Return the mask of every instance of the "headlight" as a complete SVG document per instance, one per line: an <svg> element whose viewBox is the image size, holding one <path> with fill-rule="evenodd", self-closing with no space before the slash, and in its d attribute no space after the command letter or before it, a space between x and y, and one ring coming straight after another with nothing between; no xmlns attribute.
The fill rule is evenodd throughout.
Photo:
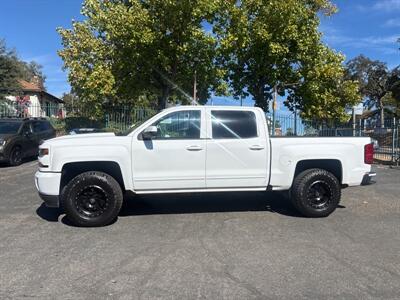
<svg viewBox="0 0 400 300"><path fill-rule="evenodd" d="M49 154L49 149L47 148L40 148L39 151L39 157L42 157Z"/></svg>
<svg viewBox="0 0 400 300"><path fill-rule="evenodd" d="M5 145L6 141L4 139L0 138L0 147Z"/></svg>

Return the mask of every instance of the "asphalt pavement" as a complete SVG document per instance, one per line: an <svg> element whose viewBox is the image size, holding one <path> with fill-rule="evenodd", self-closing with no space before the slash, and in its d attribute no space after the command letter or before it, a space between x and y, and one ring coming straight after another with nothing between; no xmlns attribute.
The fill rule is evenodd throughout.
<svg viewBox="0 0 400 300"><path fill-rule="evenodd" d="M400 171L386 167L375 167L378 174L376 185L344 189L340 207L329 218L309 219L300 217L282 194L250 193L227 193L143 196L127 199L119 218L115 223L103 228L78 228L70 225L60 210L46 208L36 193L33 178L38 163L31 161L16 168L0 166L0 299L27 299L31 298L52 299L322 299L400 299Z"/></svg>

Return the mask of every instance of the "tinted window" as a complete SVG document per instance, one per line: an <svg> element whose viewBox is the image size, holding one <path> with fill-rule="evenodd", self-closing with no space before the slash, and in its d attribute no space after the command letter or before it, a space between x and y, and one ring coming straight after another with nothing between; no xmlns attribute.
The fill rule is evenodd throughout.
<svg viewBox="0 0 400 300"><path fill-rule="evenodd" d="M200 118L201 114L200 110L193 110L191 111L179 111L171 113L161 118L160 120L156 121L153 125L157 127L158 130L156 139L200 139Z"/></svg>
<svg viewBox="0 0 400 300"><path fill-rule="evenodd" d="M211 111L212 119L212 135L214 139L235 138L248 138L257 137L257 128L256 117L254 113L250 111Z"/></svg>
<svg viewBox="0 0 400 300"><path fill-rule="evenodd" d="M51 129L51 124L45 121L37 121L33 123L33 132L36 133L46 131Z"/></svg>
<svg viewBox="0 0 400 300"><path fill-rule="evenodd" d="M41 128L41 122L36 122L38 121L32 123L32 128L34 133L37 133L42 131Z"/></svg>
<svg viewBox="0 0 400 300"><path fill-rule="evenodd" d="M42 121L41 123L40 121L40 127L42 131L47 131L52 129L52 127L50 123L46 121Z"/></svg>
<svg viewBox="0 0 400 300"><path fill-rule="evenodd" d="M18 131L22 123L20 122L0 122L0 134L16 134Z"/></svg>

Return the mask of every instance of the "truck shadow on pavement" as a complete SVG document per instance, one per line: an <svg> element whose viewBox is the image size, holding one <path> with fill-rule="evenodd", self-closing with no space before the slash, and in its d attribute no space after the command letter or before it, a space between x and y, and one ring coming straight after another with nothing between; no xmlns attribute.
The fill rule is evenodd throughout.
<svg viewBox="0 0 400 300"><path fill-rule="evenodd" d="M302 217L295 209L288 198L283 193L259 192L248 193L246 192L238 192L234 193L202 193L180 194L146 195L129 195L125 197L123 206L118 217L128 217L138 215L184 214L216 213L231 212L240 212L263 211L291 217ZM52 208L47 208L43 203L36 211L37 215L43 219L52 222L58 222L60 217L64 213L62 209ZM65 216L60 220L65 224L71 226ZM338 208L345 208L340 204Z"/></svg>
<svg viewBox="0 0 400 300"><path fill-rule="evenodd" d="M177 214L190 214L207 213L230 212L263 211L280 214L293 217L300 217L288 199L282 193L248 192L237 192L233 193L201 193L179 194L149 195L144 195L128 196L119 215L121 217L137 215Z"/></svg>
<svg viewBox="0 0 400 300"><path fill-rule="evenodd" d="M52 222L58 222L59 217L63 214L63 210L60 208L48 208L43 202L36 210L37 215L41 218L47 221Z"/></svg>

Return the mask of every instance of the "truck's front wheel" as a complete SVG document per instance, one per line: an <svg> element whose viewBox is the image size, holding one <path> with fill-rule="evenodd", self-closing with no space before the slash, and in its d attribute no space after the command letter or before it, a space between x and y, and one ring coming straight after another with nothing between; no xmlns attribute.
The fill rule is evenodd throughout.
<svg viewBox="0 0 400 300"><path fill-rule="evenodd" d="M331 214L337 207L340 201L341 195L341 188L338 179L331 173L322 169L310 169L304 171L297 176L294 181L291 192L291 198L294 205L303 216L310 217L325 217Z"/></svg>
<svg viewBox="0 0 400 300"><path fill-rule="evenodd" d="M80 174L72 179L64 188L61 195L62 203L68 219L75 225L80 226L91 227L108 225L117 217L122 205L123 197L121 188L117 181L111 176L103 172L91 171Z"/></svg>

